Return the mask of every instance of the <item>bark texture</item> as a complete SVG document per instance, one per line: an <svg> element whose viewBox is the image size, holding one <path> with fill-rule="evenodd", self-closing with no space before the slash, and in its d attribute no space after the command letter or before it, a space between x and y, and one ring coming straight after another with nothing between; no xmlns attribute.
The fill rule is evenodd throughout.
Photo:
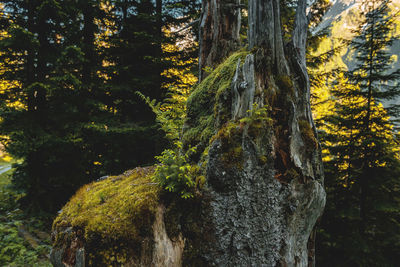
<svg viewBox="0 0 400 267"><path fill-rule="evenodd" d="M200 23L200 35L199 39L200 43L199 66L199 81L203 80L207 75L207 71L204 70L208 67L212 69L231 53L237 49L240 43L239 32L241 23L240 0L204 0L202 3L202 11Z"/></svg>
<svg viewBox="0 0 400 267"><path fill-rule="evenodd" d="M288 70L284 56L284 51L280 18L279 0L261 1L253 0L249 0L249 7L248 11L249 21L249 27L248 31L249 45L250 49L256 47L263 47L266 51L275 70L280 74L287 74Z"/></svg>
<svg viewBox="0 0 400 267"><path fill-rule="evenodd" d="M246 57L243 67L241 69L241 61L239 60L237 64L235 75L232 82L232 89L233 93L232 104L232 119L234 120L242 118L247 116L247 112L253 108L254 98L256 85L254 80L255 76L254 63L254 55L250 55Z"/></svg>
<svg viewBox="0 0 400 267"><path fill-rule="evenodd" d="M284 46L281 33L279 1L249 0L249 41L253 54L248 55L243 62L238 62L232 85L232 124L244 117L251 116L246 111L252 108L253 103L270 111L271 121L247 120L229 131L229 136L236 139L228 145L239 148L234 150L241 151L240 156L231 154L231 162L236 160L236 164L226 164L227 143L226 135L221 135L210 145L207 173L212 211L210 216L215 228L215 246L209 257L211 265L220 266L313 266L315 261L313 244L315 223L322 213L325 203L325 192L323 186L323 172L320 149L310 110L309 93L309 82L305 62L305 48L307 30L306 1L298 0L298 5L292 42ZM255 131L261 127L262 131Z"/></svg>

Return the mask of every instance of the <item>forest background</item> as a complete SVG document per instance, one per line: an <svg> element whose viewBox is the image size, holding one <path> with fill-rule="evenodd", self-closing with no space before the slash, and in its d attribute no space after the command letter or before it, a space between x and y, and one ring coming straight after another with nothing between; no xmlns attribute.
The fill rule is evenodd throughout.
<svg viewBox="0 0 400 267"><path fill-rule="evenodd" d="M0 2L0 134L6 155L2 164L5 171L0 178L0 266L48 265L49 235L50 223L58 211L80 186L108 175L115 175L134 167L154 164L154 157L173 145L171 136L166 136L159 124L181 127L185 114L185 102L197 81L197 36L201 2L190 0L63 0L15 0ZM396 96L400 94L398 86L399 68L397 57L400 47L398 39L400 20L396 13L400 5L399 1L336 1L318 0L313 4L308 45L308 65L312 88L312 106L323 150L326 173L327 207L320 221L316 248L318 266L395 266L400 254L400 170ZM296 0L283 0L281 4L285 40L289 40ZM241 43L244 48L247 44L246 7L242 11ZM13 169L7 170L9 160Z"/></svg>

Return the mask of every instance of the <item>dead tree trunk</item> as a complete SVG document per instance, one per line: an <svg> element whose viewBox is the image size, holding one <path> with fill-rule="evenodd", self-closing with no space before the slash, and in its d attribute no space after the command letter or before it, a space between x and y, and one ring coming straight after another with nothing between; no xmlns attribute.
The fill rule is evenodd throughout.
<svg viewBox="0 0 400 267"><path fill-rule="evenodd" d="M204 69L208 67L212 69L231 53L239 47L240 41L239 34L241 19L240 4L240 0L203 0L202 5L202 12L200 24L200 35L199 76L199 82L207 76L207 72Z"/></svg>
<svg viewBox="0 0 400 267"><path fill-rule="evenodd" d="M320 148L310 110L309 83L305 61L306 39L308 22L306 15L306 0L299 0L291 42L285 45L283 41L280 20L279 0L249 0L249 42L251 51L244 60L239 60L232 84L232 117L228 125L218 129L219 133L210 146L207 170L207 179L209 187L212 224L215 228L213 250L210 259L211 265L224 266L314 266L314 227L317 219L321 216L325 203L325 192L323 186L323 173ZM269 118L252 117L246 110L252 109L253 103L257 104L256 108L268 111ZM237 163L226 162L227 157ZM249 115L250 119L239 120ZM223 134L227 130L229 135ZM228 135L230 141L225 140Z"/></svg>
<svg viewBox="0 0 400 267"><path fill-rule="evenodd" d="M282 74L287 74L288 72L284 51L281 28L279 5L279 0L272 0L270 1L249 1L249 28L248 32L250 49L254 47L262 47L269 55L271 63L277 73Z"/></svg>

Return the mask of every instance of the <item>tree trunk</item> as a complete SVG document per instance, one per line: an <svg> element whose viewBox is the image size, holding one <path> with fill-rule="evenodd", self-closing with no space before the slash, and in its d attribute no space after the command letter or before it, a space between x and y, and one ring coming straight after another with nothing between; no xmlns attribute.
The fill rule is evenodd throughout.
<svg viewBox="0 0 400 267"><path fill-rule="evenodd" d="M199 39L200 43L199 68L199 81L203 80L207 75L207 67L212 69L231 53L239 47L240 41L239 34L241 19L240 4L240 0L203 0L202 5L202 11L200 25L200 35Z"/></svg>
<svg viewBox="0 0 400 267"><path fill-rule="evenodd" d="M232 88L232 115L231 124L240 121L238 127L229 130L230 139L236 138L236 143L230 140L228 145L241 153L239 162L226 164L227 142L222 134L215 138L210 147L207 171L211 209L210 220L214 228L214 241L210 259L211 265L220 266L313 266L315 261L314 254L315 223L322 213L325 203L325 192L323 186L323 173L320 149L310 110L310 87L305 62L305 48L307 29L306 0L298 0L298 5L292 42L284 48L280 22L279 1L249 0L249 42L252 53L248 55L243 62L238 62ZM268 111L272 121L264 123L263 131L253 132L264 122L238 119L249 116L247 109L251 109L254 102L259 110L262 106ZM218 132L227 131L223 126ZM230 155L230 161L234 161L234 156Z"/></svg>
<svg viewBox="0 0 400 267"><path fill-rule="evenodd" d="M34 56L35 50L31 47L30 46L27 52L26 65L26 81L24 85L26 88L30 86L35 80L35 58ZM33 33L34 31L34 12L35 6L34 6L32 1L31 0L28 4L27 21L27 28L29 32ZM35 91L31 90L28 92L27 99L27 107L29 112L35 111L34 110L34 92Z"/></svg>
<svg viewBox="0 0 400 267"><path fill-rule="evenodd" d="M83 82L85 86L90 87L92 82L93 74L93 68L96 64L95 56L95 28L96 28L94 20L94 15L95 17L94 11L95 9L93 5L92 1L88 1L84 4L83 13L84 22L83 29L83 50L85 57L85 65L83 66L83 70L82 74Z"/></svg>
<svg viewBox="0 0 400 267"><path fill-rule="evenodd" d="M284 52L281 28L280 17L279 0L272 0L270 1L249 1L249 31L248 29L249 45L250 49L256 47L262 47L270 54L272 66L275 68L278 74L287 74L288 70L286 65L286 61L284 57Z"/></svg>
<svg viewBox="0 0 400 267"><path fill-rule="evenodd" d="M162 68L162 59L163 53L162 49L163 37L162 26L163 28L163 12L162 14L163 6L163 1L161 0L156 0L156 30L157 28L155 35L157 42L157 50L155 56L158 60L158 63L156 64L157 72L157 76L156 81L154 81L155 86L154 87L154 93L156 97L157 100L161 100L163 98L162 85L161 75L163 71Z"/></svg>

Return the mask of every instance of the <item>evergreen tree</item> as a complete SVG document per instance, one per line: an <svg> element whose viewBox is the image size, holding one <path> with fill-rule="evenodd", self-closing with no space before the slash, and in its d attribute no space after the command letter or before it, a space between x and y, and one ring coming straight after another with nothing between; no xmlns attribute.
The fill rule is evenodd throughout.
<svg viewBox="0 0 400 267"><path fill-rule="evenodd" d="M163 100L166 89L163 83L172 86L176 79L173 75L162 81L162 73L172 65L165 64L167 57L162 50L164 42L174 42L164 35L164 26L178 17L174 14L180 10L190 18L193 6L167 6L167 1L153 1L51 0L42 1L10 0L0 2L5 5L1 18L1 31L8 32L0 39L0 56L3 63L0 80L7 81L8 88L1 91L1 131L7 151L22 162L18 164L13 180L15 186L27 194L23 201L31 206L50 211L58 209L79 186L103 175L116 174L139 165L153 162L153 157L160 152L165 145L161 132L149 107L133 92L138 91L157 100ZM173 54L188 55L174 49Z"/></svg>
<svg viewBox="0 0 400 267"><path fill-rule="evenodd" d="M1 55L4 66L0 79L8 81L11 86L2 92L1 113L2 120L1 127L2 134L7 136L5 143L7 151L17 158L24 161L17 166L13 179L14 184L27 193L27 202L36 203L41 202L48 197L54 197L54 202L42 203L48 208L60 200L59 190L59 184L53 180L54 174L58 171L63 175L68 175L68 172L62 173L64 169L55 167L58 163L57 153L68 153L66 149L66 140L60 142L63 131L59 128L62 119L53 120L52 104L48 101L50 97L57 95L57 91L51 84L50 77L55 70L58 63L58 56L63 49L63 42L64 30L60 22L67 16L62 10L59 1L2 1L5 6L3 20L4 30L8 33L0 42ZM71 153L76 150L71 146L69 150ZM61 164L70 164L66 161ZM59 131L55 134L57 128Z"/></svg>
<svg viewBox="0 0 400 267"><path fill-rule="evenodd" d="M326 181L329 200L322 223L322 236L320 240L322 251L319 264L326 266L374 266L378 261L381 266L396 266L394 255L399 256L400 218L400 175L399 146L395 137L393 124L389 119L389 115L396 115L394 106L384 108L382 102L392 99L400 94L396 83L400 76L400 72L391 70L392 60L386 49L396 40L391 34L393 29L393 17L389 16L388 1L367 0L363 4L364 12L354 37L349 44L354 53L355 67L338 76L332 94L336 101L334 113L324 118L325 126L324 145L328 152L326 166Z"/></svg>

